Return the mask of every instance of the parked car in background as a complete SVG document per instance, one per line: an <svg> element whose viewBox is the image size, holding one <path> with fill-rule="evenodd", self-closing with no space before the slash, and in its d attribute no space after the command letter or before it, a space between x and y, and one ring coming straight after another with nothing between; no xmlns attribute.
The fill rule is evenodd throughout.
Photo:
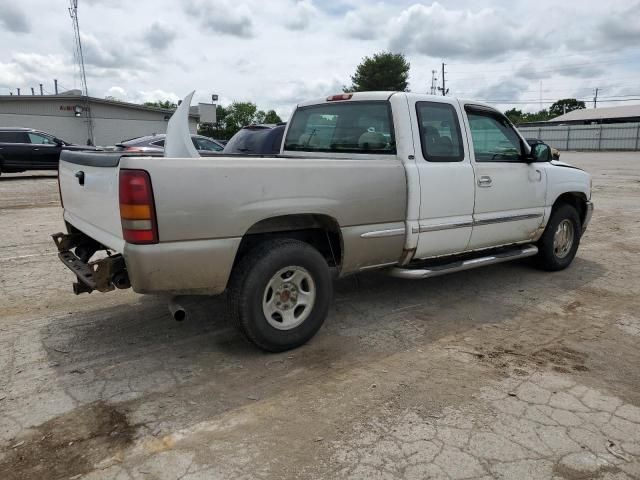
<svg viewBox="0 0 640 480"><path fill-rule="evenodd" d="M550 153L551 157L550 160L559 160L560 156L560 152L556 148L549 146ZM527 143L533 148L537 145L539 144L546 145L542 140L534 138L526 138Z"/></svg>
<svg viewBox="0 0 640 480"><path fill-rule="evenodd" d="M75 145L60 139L51 134L33 129L15 127L17 128L0 128L0 173L15 173L30 170L57 170L61 150L96 150L96 147Z"/></svg>
<svg viewBox="0 0 640 480"><path fill-rule="evenodd" d="M120 151L146 153L163 153L166 134L155 134L147 136L138 137L124 141L116 145L116 150ZM200 135L190 135L195 148L201 155L211 153L222 152L224 146L217 141L208 137Z"/></svg>
<svg viewBox="0 0 640 480"><path fill-rule="evenodd" d="M223 153L228 154L276 154L280 153L281 145L284 132L286 127L286 123L281 123L277 124L267 124L251 125L244 127L233 136L225 145Z"/></svg>

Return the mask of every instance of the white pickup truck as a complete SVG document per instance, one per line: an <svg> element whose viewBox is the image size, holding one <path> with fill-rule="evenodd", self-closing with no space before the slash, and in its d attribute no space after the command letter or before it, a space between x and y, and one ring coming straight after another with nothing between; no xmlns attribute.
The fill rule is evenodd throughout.
<svg viewBox="0 0 640 480"><path fill-rule="evenodd" d="M279 156L156 157L107 152L63 152L59 169L59 185L68 233L53 235L62 262L76 274L75 293L130 288L140 293L227 295L237 326L246 337L264 350L280 351L302 345L318 331L328 313L332 294L332 277L382 268L398 278L420 279L530 256L541 268L552 271L566 268L572 261L592 213L590 174L569 165L551 160L548 145L536 144L533 151L505 116L486 104L452 98L400 92L366 92L336 95L299 104L287 126ZM173 304L174 317L182 320L185 311ZM92 261L101 249L109 254ZM172 140L168 131L167 153Z"/></svg>

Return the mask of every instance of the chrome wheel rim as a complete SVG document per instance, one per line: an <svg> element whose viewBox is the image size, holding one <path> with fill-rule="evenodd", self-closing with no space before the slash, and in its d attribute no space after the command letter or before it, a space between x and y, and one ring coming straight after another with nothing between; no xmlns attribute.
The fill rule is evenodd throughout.
<svg viewBox="0 0 640 480"><path fill-rule="evenodd" d="M571 250L574 240L574 227L572 222L567 219L563 219L559 224L554 235L553 247L555 256L561 259L567 256Z"/></svg>
<svg viewBox="0 0 640 480"><path fill-rule="evenodd" d="M313 308L316 296L316 286L310 273L305 268L298 266L290 266L281 269L273 275L267 284L263 296L263 312L269 324L279 330L288 330L297 327L307 319Z"/></svg>

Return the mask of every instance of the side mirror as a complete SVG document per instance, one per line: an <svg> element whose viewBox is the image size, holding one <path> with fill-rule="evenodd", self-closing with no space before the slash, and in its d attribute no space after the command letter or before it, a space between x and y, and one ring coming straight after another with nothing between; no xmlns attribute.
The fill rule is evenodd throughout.
<svg viewBox="0 0 640 480"><path fill-rule="evenodd" d="M535 143L531 148L530 161L535 162L547 162L552 159L551 152L551 148L547 144L541 143Z"/></svg>
<svg viewBox="0 0 640 480"><path fill-rule="evenodd" d="M54 137L53 140L57 146L64 146L64 142L60 139L56 137Z"/></svg>

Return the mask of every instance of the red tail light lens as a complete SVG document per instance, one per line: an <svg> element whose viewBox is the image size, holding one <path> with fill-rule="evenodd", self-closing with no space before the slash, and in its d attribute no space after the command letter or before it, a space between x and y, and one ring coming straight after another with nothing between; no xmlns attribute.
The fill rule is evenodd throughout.
<svg viewBox="0 0 640 480"><path fill-rule="evenodd" d="M124 240L129 243L138 244L151 244L158 243L158 232L151 181L148 172L141 170L132 170L122 169L119 175L119 192L120 214Z"/></svg>

